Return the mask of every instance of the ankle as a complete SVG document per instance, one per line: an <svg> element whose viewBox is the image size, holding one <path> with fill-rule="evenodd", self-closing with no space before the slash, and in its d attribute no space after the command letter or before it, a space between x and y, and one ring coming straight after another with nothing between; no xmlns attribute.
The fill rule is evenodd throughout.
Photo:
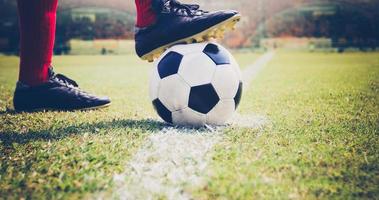
<svg viewBox="0 0 379 200"><path fill-rule="evenodd" d="M29 86L35 86L40 85L48 81L49 76L48 73L48 69L50 65L51 64L45 64L41 66L43 67L34 67L34 65L31 66L33 67L28 66L24 66L24 63L21 62L19 77L18 81Z"/></svg>

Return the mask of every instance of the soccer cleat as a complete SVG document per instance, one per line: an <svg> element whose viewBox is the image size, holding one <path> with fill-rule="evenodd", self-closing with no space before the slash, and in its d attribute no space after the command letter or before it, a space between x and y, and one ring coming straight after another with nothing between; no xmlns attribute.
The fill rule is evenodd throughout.
<svg viewBox="0 0 379 200"><path fill-rule="evenodd" d="M84 110L100 108L105 107L110 105L110 100L106 97L97 97L81 90L76 82L70 79L63 75L59 74L55 74L51 67L49 70L49 78L47 82L40 85L31 87L24 84L18 81L14 96L14 107L16 111L27 111L50 110L61 110L65 111L76 110Z"/></svg>
<svg viewBox="0 0 379 200"><path fill-rule="evenodd" d="M161 55L168 48L176 44L181 44L196 43L206 41L212 38L216 39L222 37L226 31L231 30L240 19L241 17L238 12L230 10L211 12L200 10L198 5L188 4L182 4L175 0L153 0L153 8L157 15L157 23L146 28L136 28L136 33L135 37L136 45L136 54L144 60L153 61Z"/></svg>

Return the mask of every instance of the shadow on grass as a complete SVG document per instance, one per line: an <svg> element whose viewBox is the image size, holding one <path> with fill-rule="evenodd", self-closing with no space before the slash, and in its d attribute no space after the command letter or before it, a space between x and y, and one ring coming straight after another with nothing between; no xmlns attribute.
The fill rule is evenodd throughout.
<svg viewBox="0 0 379 200"><path fill-rule="evenodd" d="M50 129L39 131L33 131L25 133L12 132L4 133L0 133L0 142L5 146L10 146L14 143L20 144L24 144L35 141L51 141L58 140L74 135L79 135L85 133L98 134L102 131L99 130L108 130L116 128L132 129L139 130L143 132L155 132L163 129L169 125L161 122L148 119L144 120L133 120L129 119L127 120L114 120L107 122L92 123L88 123L72 126L65 127L57 129Z"/></svg>
<svg viewBox="0 0 379 200"><path fill-rule="evenodd" d="M0 115L10 114L14 115L20 113L15 111L15 110L6 109L8 110L4 110L0 111Z"/></svg>

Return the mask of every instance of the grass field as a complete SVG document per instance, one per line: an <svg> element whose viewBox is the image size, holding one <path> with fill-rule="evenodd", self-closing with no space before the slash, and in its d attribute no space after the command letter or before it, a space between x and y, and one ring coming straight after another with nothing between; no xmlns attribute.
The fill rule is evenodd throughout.
<svg viewBox="0 0 379 200"><path fill-rule="evenodd" d="M264 68L245 93L239 112L245 115L264 115L269 121L263 130L233 127L225 128L222 141L212 151L212 160L208 169L210 176L206 178L206 185L191 191L191 195L196 199L356 199L361 198L376 199L379 195L379 53L366 53L328 54L322 53L278 52L272 61ZM63 73L78 81L81 87L98 94L111 96L112 106L103 110L83 112L60 112L14 113L12 109L12 94L17 77L17 57L0 57L0 199L83 198L96 198L92 195L114 190L113 174L123 173L126 164L150 134L162 129L165 125L155 120L156 116L148 97L148 74L150 65L131 56L78 56L56 57L54 63L58 72ZM252 54L239 54L235 56L243 68L254 62L258 55Z"/></svg>

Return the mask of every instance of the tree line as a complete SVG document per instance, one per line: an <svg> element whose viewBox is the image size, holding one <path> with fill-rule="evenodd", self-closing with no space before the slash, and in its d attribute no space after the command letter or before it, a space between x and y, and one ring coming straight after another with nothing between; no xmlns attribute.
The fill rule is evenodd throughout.
<svg viewBox="0 0 379 200"><path fill-rule="evenodd" d="M373 0L278 0L241 0L237 1L223 0L211 1L188 0L184 2L196 2L212 10L229 8L238 10L243 14L243 19L236 31L228 35L224 42L233 48L252 47L257 47L261 38L284 37L319 37L331 38L334 46L343 48L347 47L370 48L376 48L379 44L379 1ZM132 1L118 0L66 0L60 2L57 27L57 49L65 50L70 39L81 39L85 40L102 39L133 39L135 9ZM14 0L0 0L0 51L6 51L17 52L18 44L18 29L16 4ZM97 8L102 12L94 13L96 20L92 20L85 16L73 19L72 14L76 8L87 8ZM6 38L8 46L5 48L1 46Z"/></svg>

